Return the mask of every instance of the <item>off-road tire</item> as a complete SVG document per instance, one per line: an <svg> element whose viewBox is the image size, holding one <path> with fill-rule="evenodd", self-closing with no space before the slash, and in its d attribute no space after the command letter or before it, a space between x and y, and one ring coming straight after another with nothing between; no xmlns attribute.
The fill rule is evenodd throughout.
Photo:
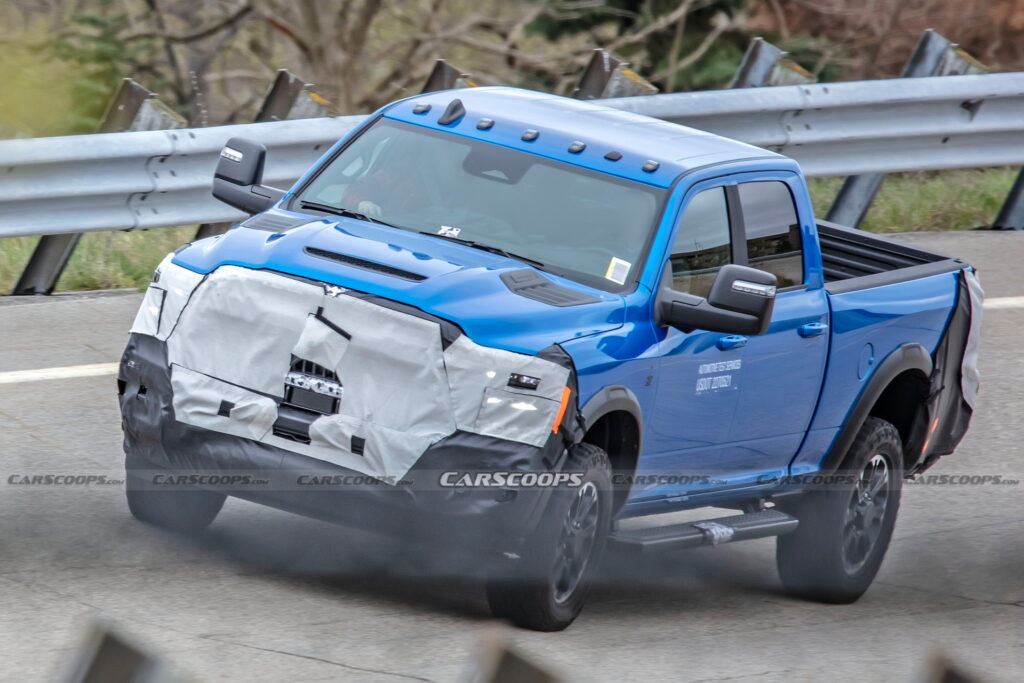
<svg viewBox="0 0 1024 683"><path fill-rule="evenodd" d="M892 423L870 416L861 428L835 478L810 491L793 503L779 506L799 519L799 525L795 532L778 537L776 549L777 568L784 587L791 595L822 602L842 604L856 601L869 587L881 566L893 532L901 496L903 475L902 445L900 436ZM876 492L871 493L871 483L880 481L883 465L886 477ZM869 481L864 477L878 477Z"/></svg>
<svg viewBox="0 0 1024 683"><path fill-rule="evenodd" d="M603 554L611 524L612 508L611 467L605 450L591 444L581 443L571 449L564 471L583 473L579 486L561 487L553 492L538 529L528 541L511 577L503 574L487 581L487 597L493 615L524 628L547 632L563 630L573 622L581 610L589 592L591 580ZM593 541L583 541L577 554L568 547L578 545L563 534L588 500L596 509ZM577 555L584 556L578 580L574 582L559 580L567 574L556 571L567 563L576 566L572 559Z"/></svg>
<svg viewBox="0 0 1024 683"><path fill-rule="evenodd" d="M155 526L178 532L195 532L207 528L213 521L226 501L226 495L219 492L197 488L183 489L179 487L162 489L151 481L151 473L155 470L134 462L130 458L126 460L125 491L129 510L136 519Z"/></svg>

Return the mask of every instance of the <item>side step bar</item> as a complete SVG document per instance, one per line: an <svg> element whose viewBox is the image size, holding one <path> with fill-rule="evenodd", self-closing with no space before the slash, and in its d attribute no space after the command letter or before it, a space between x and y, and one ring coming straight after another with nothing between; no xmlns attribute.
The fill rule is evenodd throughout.
<svg viewBox="0 0 1024 683"><path fill-rule="evenodd" d="M756 512L714 519L663 526L624 530L615 530L609 538L609 543L621 550L638 553L646 553L687 548L781 535L794 531L799 523L796 518L775 509L764 509Z"/></svg>

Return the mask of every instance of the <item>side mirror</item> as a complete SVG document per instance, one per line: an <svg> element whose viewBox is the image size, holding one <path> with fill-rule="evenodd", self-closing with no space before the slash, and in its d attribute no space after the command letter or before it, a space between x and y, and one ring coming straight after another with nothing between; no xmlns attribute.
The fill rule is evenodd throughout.
<svg viewBox="0 0 1024 683"><path fill-rule="evenodd" d="M263 172L267 151L264 145L242 138L230 138L222 150L214 176L212 193L215 198L243 211L250 214L262 212L277 202L284 195L284 191L262 185Z"/></svg>
<svg viewBox="0 0 1024 683"><path fill-rule="evenodd" d="M734 334L755 335L765 333L770 323L777 286L777 278L772 274L749 267L729 264L722 267L717 274L707 298L673 290L666 283L659 294L656 309L659 324L672 326L687 332L697 329Z"/></svg>

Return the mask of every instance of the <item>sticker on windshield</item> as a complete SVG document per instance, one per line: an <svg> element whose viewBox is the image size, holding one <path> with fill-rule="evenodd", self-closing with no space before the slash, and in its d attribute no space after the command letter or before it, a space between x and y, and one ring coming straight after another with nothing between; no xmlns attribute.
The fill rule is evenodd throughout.
<svg viewBox="0 0 1024 683"><path fill-rule="evenodd" d="M462 228L442 225L439 229L437 234L442 236L451 237L458 237Z"/></svg>
<svg viewBox="0 0 1024 683"><path fill-rule="evenodd" d="M605 274L605 278L622 286L625 282L632 264L619 258L612 257Z"/></svg>

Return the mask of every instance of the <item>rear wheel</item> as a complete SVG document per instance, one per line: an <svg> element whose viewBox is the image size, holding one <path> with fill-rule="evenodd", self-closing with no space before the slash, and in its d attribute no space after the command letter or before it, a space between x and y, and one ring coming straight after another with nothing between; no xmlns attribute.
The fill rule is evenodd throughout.
<svg viewBox="0 0 1024 683"><path fill-rule="evenodd" d="M180 532L193 532L202 530L211 524L221 509L226 499L226 494L197 488L180 488L162 489L151 481L153 469L138 465L129 458L126 462L126 497L130 512L136 519L163 528Z"/></svg>
<svg viewBox="0 0 1024 683"><path fill-rule="evenodd" d="M502 576L489 579L487 586L487 596L492 613L521 627L542 631L559 631L570 625L582 609L590 588L590 581L603 553L611 522L612 500L610 466L606 453L595 445L581 443L572 449L565 471L584 473L579 487L554 490L540 527L527 544L511 577Z"/></svg>
<svg viewBox="0 0 1024 683"><path fill-rule="evenodd" d="M901 439L893 424L870 416L861 429L840 469L840 476L824 488L807 493L787 511L796 516L800 523L795 532L777 539L777 565L782 582L787 591L800 597L831 603L848 603L857 600L869 587L880 567L892 536L901 496L903 472Z"/></svg>

